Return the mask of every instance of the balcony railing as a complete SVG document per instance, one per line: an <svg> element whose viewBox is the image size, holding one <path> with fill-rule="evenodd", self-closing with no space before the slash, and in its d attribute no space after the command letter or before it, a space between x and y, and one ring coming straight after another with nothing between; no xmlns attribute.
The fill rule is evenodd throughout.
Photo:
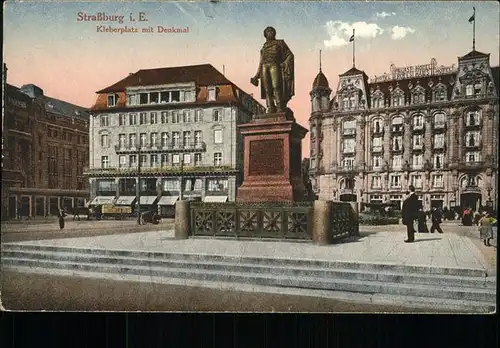
<svg viewBox="0 0 500 348"><path fill-rule="evenodd" d="M345 135L355 135L356 133L356 129L354 128L345 128L344 130L343 128L342 134Z"/></svg>
<svg viewBox="0 0 500 348"><path fill-rule="evenodd" d="M236 171L237 169L231 166L182 166L178 166L154 167L141 167L141 174L170 173L174 174L183 172L186 173L211 172L217 172ZM120 167L104 168L84 168L84 175L95 175L114 176L129 175L132 173L137 173L137 166L130 166L132 167L118 168Z"/></svg>
<svg viewBox="0 0 500 348"><path fill-rule="evenodd" d="M482 142L476 142L472 144L471 144L468 142L466 142L465 147L469 149L476 148L481 148L482 146Z"/></svg>
<svg viewBox="0 0 500 348"><path fill-rule="evenodd" d="M459 169L480 169L484 167L484 161L473 161L475 162L467 161L463 161L459 163Z"/></svg>
<svg viewBox="0 0 500 348"><path fill-rule="evenodd" d="M383 146L372 146L372 152L382 152L383 150Z"/></svg>
<svg viewBox="0 0 500 348"><path fill-rule="evenodd" d="M404 146L401 146L397 147L393 146L391 149L392 152L404 152Z"/></svg>
<svg viewBox="0 0 500 348"><path fill-rule="evenodd" d="M439 128L439 130L447 128L446 127L446 123L444 122L437 122L433 124L433 129L438 130Z"/></svg>
<svg viewBox="0 0 500 348"><path fill-rule="evenodd" d="M180 151L206 151L206 142L190 142L188 143L171 143L163 144L159 143L153 144L147 144L141 147L140 150L142 152ZM115 151L123 153L126 152L137 152L139 149L132 145L115 145Z"/></svg>
<svg viewBox="0 0 500 348"><path fill-rule="evenodd" d="M425 125L423 124L419 125L413 125L412 127L412 131L416 132L419 131L424 131L425 129Z"/></svg>
<svg viewBox="0 0 500 348"><path fill-rule="evenodd" d="M414 144L412 147L412 151L416 152L421 151L425 151L425 146L424 144L420 144L418 145Z"/></svg>
<svg viewBox="0 0 500 348"><path fill-rule="evenodd" d="M354 154L356 152L355 149L343 149L342 152L344 154Z"/></svg>

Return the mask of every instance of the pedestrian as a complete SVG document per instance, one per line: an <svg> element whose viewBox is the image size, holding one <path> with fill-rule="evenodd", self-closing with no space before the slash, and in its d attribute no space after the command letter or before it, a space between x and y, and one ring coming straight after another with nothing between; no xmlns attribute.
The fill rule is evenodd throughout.
<svg viewBox="0 0 500 348"><path fill-rule="evenodd" d="M480 227L479 228L480 233L480 237L483 241L484 245L489 246L491 246L490 241L493 237L492 220L489 215L488 212L485 211L482 216L482 217L479 222ZM493 221L495 221L494 218Z"/></svg>
<svg viewBox="0 0 500 348"><path fill-rule="evenodd" d="M441 227L440 228L440 223L442 223L442 215L439 209L435 208L433 208L431 214L431 221L432 223L430 232L433 233L437 230L439 233L443 233L443 231Z"/></svg>
<svg viewBox="0 0 500 348"><path fill-rule="evenodd" d="M469 208L465 208L465 209L462 216L462 225L467 226L472 226L472 210Z"/></svg>
<svg viewBox="0 0 500 348"><path fill-rule="evenodd" d="M65 215L62 209L59 209L58 218L60 229L61 230L63 230L65 225L64 215L65 217Z"/></svg>
<svg viewBox="0 0 500 348"><path fill-rule="evenodd" d="M79 219L77 220L80 221L79 211L79 207L74 207L73 210L73 221L75 221L75 219Z"/></svg>
<svg viewBox="0 0 500 348"><path fill-rule="evenodd" d="M419 233L428 233L429 231L429 230L426 224L426 212L423 211L423 209L419 209L418 216L418 224L417 228Z"/></svg>
<svg viewBox="0 0 500 348"><path fill-rule="evenodd" d="M404 242L409 243L414 242L414 236L415 232L414 227L414 221L417 217L418 212L421 207L420 203L415 193L415 189L413 185L409 185L409 194L405 199L402 206L402 220L403 224L407 226L407 238Z"/></svg>

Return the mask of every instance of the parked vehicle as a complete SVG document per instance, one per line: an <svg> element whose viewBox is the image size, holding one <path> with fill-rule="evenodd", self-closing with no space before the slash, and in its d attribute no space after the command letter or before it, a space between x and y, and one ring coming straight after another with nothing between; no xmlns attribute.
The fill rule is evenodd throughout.
<svg viewBox="0 0 500 348"><path fill-rule="evenodd" d="M158 224L161 220L161 218L157 212L158 211L153 210L149 210L149 211L142 212L142 219L141 219L143 224L147 223Z"/></svg>

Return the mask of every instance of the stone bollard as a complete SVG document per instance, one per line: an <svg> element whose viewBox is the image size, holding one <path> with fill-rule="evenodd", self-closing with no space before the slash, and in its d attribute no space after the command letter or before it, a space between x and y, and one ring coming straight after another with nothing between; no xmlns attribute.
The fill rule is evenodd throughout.
<svg viewBox="0 0 500 348"><path fill-rule="evenodd" d="M175 239L188 239L190 234L190 202L186 200L178 200L175 204Z"/></svg>
<svg viewBox="0 0 500 348"><path fill-rule="evenodd" d="M313 207L312 232L312 239L315 244L322 245L326 245L331 244L331 232L332 224L331 218L332 206L330 201L325 201L315 200Z"/></svg>

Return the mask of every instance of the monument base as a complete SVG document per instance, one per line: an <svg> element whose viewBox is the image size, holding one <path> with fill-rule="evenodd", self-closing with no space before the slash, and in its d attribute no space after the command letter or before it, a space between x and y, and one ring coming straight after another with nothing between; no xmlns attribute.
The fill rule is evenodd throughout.
<svg viewBox="0 0 500 348"><path fill-rule="evenodd" d="M290 201L302 201L306 199L306 190L302 180L301 159L301 142L307 132L305 128L296 123L291 110L289 108L284 112L258 115L249 123L238 126L244 138L244 180L237 193L237 202L267 202Z"/></svg>

